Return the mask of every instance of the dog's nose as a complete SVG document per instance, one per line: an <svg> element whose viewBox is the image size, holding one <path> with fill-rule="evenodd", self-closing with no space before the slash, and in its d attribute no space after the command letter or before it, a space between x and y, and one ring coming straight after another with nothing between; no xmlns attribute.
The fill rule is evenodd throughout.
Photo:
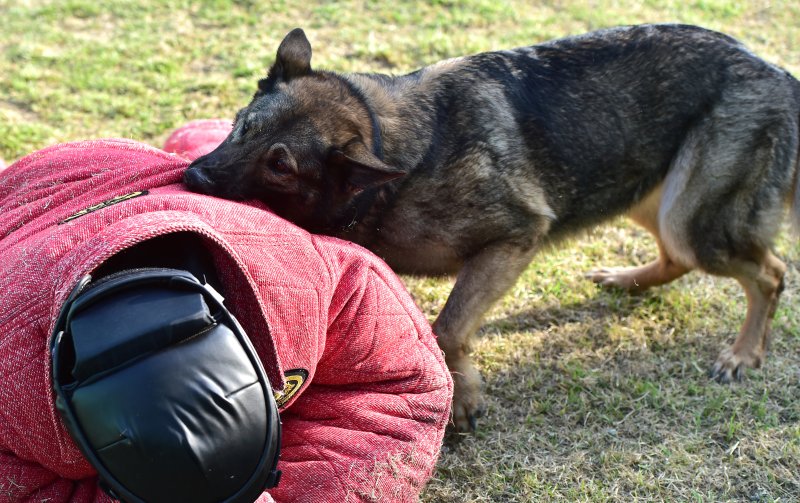
<svg viewBox="0 0 800 503"><path fill-rule="evenodd" d="M213 184L209 177L205 174L201 168L194 168L190 167L185 172L183 178L184 184L191 190L198 192L207 193L212 188Z"/></svg>

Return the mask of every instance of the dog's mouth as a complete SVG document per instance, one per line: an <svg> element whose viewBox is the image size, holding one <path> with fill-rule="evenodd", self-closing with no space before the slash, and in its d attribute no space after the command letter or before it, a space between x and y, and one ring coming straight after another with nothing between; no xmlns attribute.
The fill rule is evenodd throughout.
<svg viewBox="0 0 800 503"><path fill-rule="evenodd" d="M202 168L190 167L184 172L183 178L183 182L187 187L190 190L201 193L209 194L214 186L214 184Z"/></svg>
<svg viewBox="0 0 800 503"><path fill-rule="evenodd" d="M209 175L208 171L200 167L194 167L190 166L184 173L183 178L184 185L191 191L203 194L234 200L241 200L246 199L245 195L231 189L231 184L225 183L214 179Z"/></svg>

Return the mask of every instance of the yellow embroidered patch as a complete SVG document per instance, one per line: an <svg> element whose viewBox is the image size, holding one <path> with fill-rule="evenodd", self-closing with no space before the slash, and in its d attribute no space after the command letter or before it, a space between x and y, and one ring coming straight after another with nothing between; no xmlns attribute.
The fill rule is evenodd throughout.
<svg viewBox="0 0 800 503"><path fill-rule="evenodd" d="M285 372L285 385L283 390L274 394L277 406L282 407L302 388L308 376L308 371L304 369L293 369Z"/></svg>
<svg viewBox="0 0 800 503"><path fill-rule="evenodd" d="M91 206L76 213L59 222L59 225L66 223L87 214L107 207L130 199L148 194L147 190L142 191L138 191L119 196L113 198Z"/></svg>

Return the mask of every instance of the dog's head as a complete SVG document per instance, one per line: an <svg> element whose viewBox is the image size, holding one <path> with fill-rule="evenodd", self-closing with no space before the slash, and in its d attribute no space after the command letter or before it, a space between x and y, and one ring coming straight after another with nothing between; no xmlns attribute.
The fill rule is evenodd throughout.
<svg viewBox="0 0 800 503"><path fill-rule="evenodd" d="M379 131L362 96L344 78L329 72L313 71L310 66L311 46L303 31L297 28L286 36L279 47L276 60L265 79L259 80L258 89L249 105L237 113L231 133L217 149L193 161L184 175L184 182L191 190L232 199L259 198L280 215L306 228L321 232L332 231L346 216L360 193L404 175L403 171L388 166L381 159Z"/></svg>

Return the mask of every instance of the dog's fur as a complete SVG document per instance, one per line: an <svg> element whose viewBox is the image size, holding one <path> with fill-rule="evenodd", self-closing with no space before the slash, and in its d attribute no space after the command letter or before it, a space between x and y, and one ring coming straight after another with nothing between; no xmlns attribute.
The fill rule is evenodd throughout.
<svg viewBox="0 0 800 503"><path fill-rule="evenodd" d="M447 60L400 77L371 74L338 74L310 69L311 46L301 29L290 32L280 45L275 62L249 105L238 113L230 136L214 151L196 160L186 172L185 183L194 190L231 198L260 198L281 215L310 230L359 242L385 259L397 272L428 275L457 274L456 284L434 326L455 381L454 420L457 430L470 429L481 407L480 378L469 358L469 340L488 308L510 288L540 247L625 212L655 235L661 256L651 264L632 269L602 269L588 274L598 284L639 290L671 281L694 268L739 280L748 298L747 318L734 344L720 353L711 374L721 382L740 377L743 368L762 364L786 266L770 251L787 203L793 202L795 221L800 221L798 181L798 122L800 118L800 83L783 70L758 58L731 37L695 27L678 25L647 25L604 30L529 47Z"/></svg>

